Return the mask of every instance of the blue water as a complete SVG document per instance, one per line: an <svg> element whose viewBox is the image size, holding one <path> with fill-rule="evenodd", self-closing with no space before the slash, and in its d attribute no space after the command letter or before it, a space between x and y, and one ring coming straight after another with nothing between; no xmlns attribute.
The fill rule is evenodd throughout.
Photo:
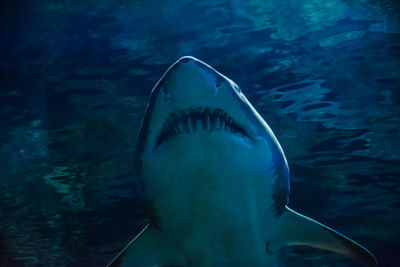
<svg viewBox="0 0 400 267"><path fill-rule="evenodd" d="M376 255L382 266L400 266L400 6L397 1L343 0L191 1L187 0L155 1L45 1L22 0L0 2L0 266L104 266L139 228L142 219L140 209L133 200L133 153L139 126L151 89L169 65L182 55L192 55L208 63L235 81L272 128L284 149L291 169L291 191L290 204L292 208L331 226L366 246ZM350 261L329 253L302 248L285 250L287 266L359 266Z"/></svg>

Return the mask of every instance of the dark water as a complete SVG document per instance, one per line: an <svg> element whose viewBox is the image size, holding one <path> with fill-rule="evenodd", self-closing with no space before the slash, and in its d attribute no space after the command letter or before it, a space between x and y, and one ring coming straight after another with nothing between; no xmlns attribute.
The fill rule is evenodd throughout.
<svg viewBox="0 0 400 267"><path fill-rule="evenodd" d="M290 204L294 209L321 221L350 236L373 251L383 266L400 266L400 8L397 1L340 0L196 1L1 1L0 22L0 262L0 266L103 266L132 236L140 225L140 209L133 201L132 178L133 154L137 132L150 90L169 65L180 56L192 55L205 61L235 81L274 130L286 153L292 173ZM359 266L336 255L309 249L298 248L286 250L288 266Z"/></svg>

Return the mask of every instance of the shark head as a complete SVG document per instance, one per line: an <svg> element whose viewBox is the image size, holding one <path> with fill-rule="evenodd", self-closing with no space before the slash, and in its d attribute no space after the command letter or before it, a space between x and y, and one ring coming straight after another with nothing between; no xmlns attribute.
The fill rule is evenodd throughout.
<svg viewBox="0 0 400 267"><path fill-rule="evenodd" d="M242 92L237 84L207 64L193 57L185 56L176 61L165 73L153 89L144 118L139 136L136 153L136 169L142 171L146 160L151 158L151 164L156 163L154 159L158 157L158 162L187 160L193 164L210 161L208 165L214 165L221 159L229 160L226 167L239 166L248 172L252 169L257 172L266 173L274 173L271 177L272 189L273 207L277 215L281 213L287 203L289 191L289 174L287 162L282 149L274 134L268 125L253 107ZM187 167L201 174L193 165Z"/></svg>
<svg viewBox="0 0 400 267"><path fill-rule="evenodd" d="M139 134L135 154L135 169L144 193L144 212L149 221L143 230L114 259L109 266L117 266L120 262L125 266L176 265L217 266L274 266L276 253L281 247L289 245L305 245L335 252L366 263L372 266L376 264L376 259L368 250L336 231L287 207L289 191L289 172L287 162L281 147L271 129L249 102L235 83L205 63L192 57L183 57L173 64L153 88Z"/></svg>
<svg viewBox="0 0 400 267"><path fill-rule="evenodd" d="M176 61L166 72L153 89L142 127L139 143L141 152L145 149L156 150L164 141L181 134L189 134L204 130L210 132L224 131L231 136L240 136L243 142L256 141L258 137L263 136L271 137L276 143L277 148L282 151L271 130L265 122L254 109L243 94L240 89L234 82L205 63L190 56L185 56Z"/></svg>

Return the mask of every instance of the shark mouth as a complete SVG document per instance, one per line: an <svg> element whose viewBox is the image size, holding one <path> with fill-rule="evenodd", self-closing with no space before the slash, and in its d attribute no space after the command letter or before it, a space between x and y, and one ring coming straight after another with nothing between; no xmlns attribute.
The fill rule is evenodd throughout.
<svg viewBox="0 0 400 267"><path fill-rule="evenodd" d="M235 122L230 115L221 109L217 108L190 108L187 109L171 113L164 122L162 129L158 137L156 147L158 146L166 140L180 134L191 133L201 129L207 131L224 131L250 138L243 128Z"/></svg>

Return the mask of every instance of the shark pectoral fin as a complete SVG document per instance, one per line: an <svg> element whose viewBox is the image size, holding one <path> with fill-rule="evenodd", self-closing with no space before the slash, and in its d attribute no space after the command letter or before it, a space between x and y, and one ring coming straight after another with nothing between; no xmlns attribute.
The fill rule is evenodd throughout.
<svg viewBox="0 0 400 267"><path fill-rule="evenodd" d="M124 258L128 250L135 241L149 228L150 224L147 224L129 243L113 258L107 266L108 267L114 267L121 266L122 261L123 263L123 258Z"/></svg>
<svg viewBox="0 0 400 267"><path fill-rule="evenodd" d="M121 251L106 267L121 267L125 266L130 267L134 266L137 267L164 266L187 266L188 261L184 253L173 248L169 242L163 235L162 231L147 224Z"/></svg>
<svg viewBox="0 0 400 267"><path fill-rule="evenodd" d="M283 215L281 216L282 220L280 235L281 242L271 246L272 249L276 249L280 245L303 245L334 252L367 264L370 266L377 266L377 261L371 252L359 244L347 237L324 225L314 220L296 212L287 207Z"/></svg>

